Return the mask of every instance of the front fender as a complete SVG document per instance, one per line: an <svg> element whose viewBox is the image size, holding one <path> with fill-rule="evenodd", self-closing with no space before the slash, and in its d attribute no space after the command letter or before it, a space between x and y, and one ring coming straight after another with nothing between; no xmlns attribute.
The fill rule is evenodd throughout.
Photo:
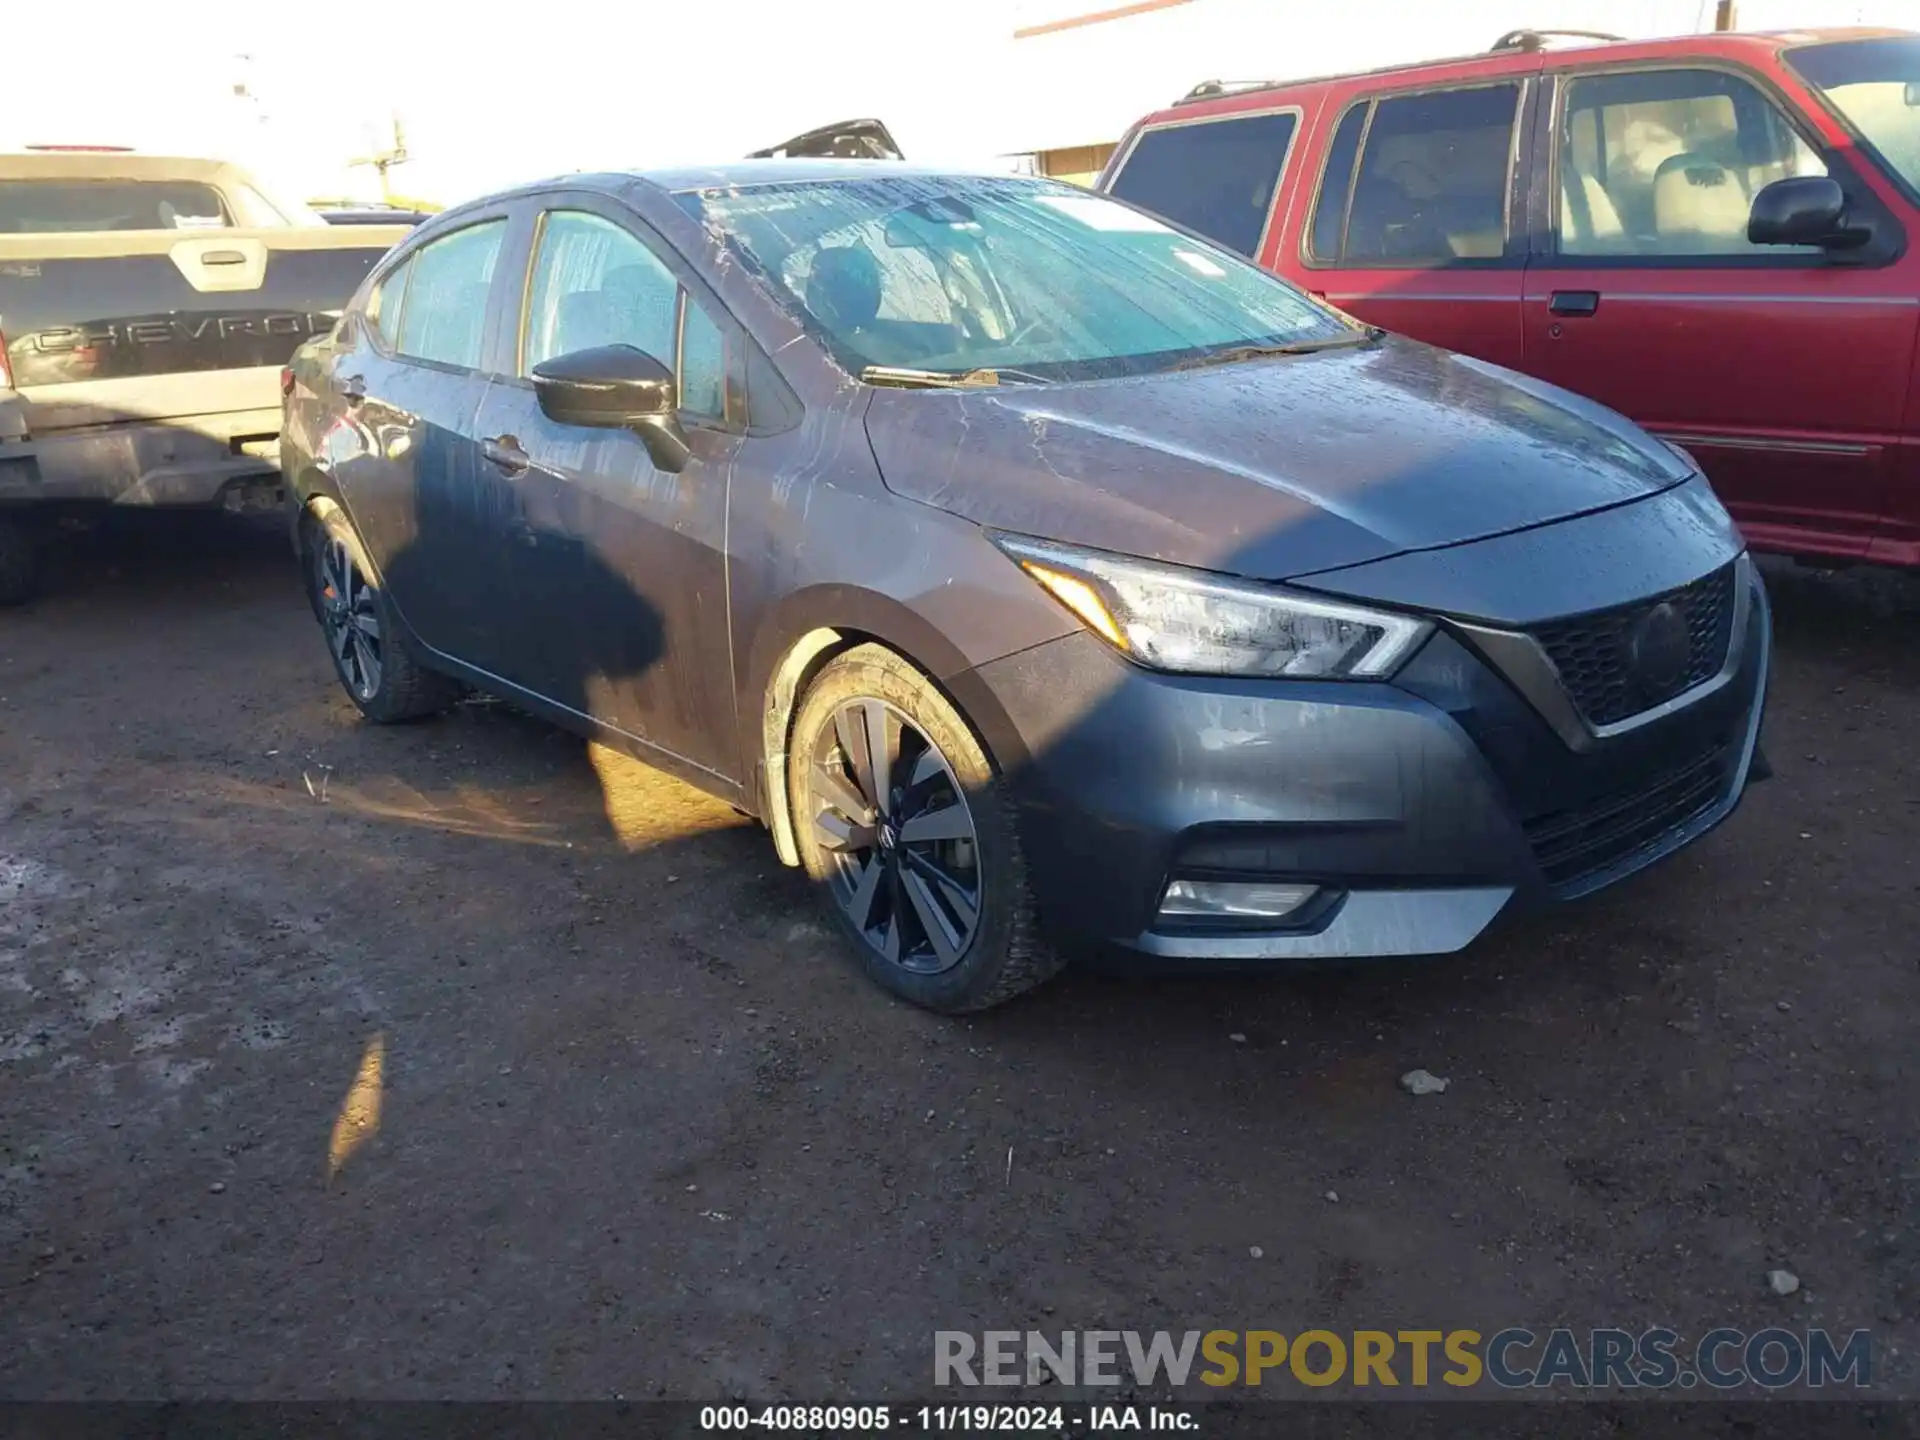
<svg viewBox="0 0 1920 1440"><path fill-rule="evenodd" d="M787 757L793 713L809 679L836 654L859 643L878 642L905 657L942 689L971 726L993 763L1002 773L1022 766L1028 758L1018 732L965 653L927 618L893 597L846 584L822 584L788 595L770 611L751 644L741 691L742 752L754 781L750 787L784 864L798 864L787 800ZM1061 633L1076 628L1061 612Z"/></svg>

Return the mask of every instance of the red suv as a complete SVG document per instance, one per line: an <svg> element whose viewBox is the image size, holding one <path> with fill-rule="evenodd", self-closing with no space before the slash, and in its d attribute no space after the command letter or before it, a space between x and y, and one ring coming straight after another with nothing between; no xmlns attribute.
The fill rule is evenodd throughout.
<svg viewBox="0 0 1920 1440"><path fill-rule="evenodd" d="M1920 34L1857 30L1707 35L1550 48L1540 32L1515 32L1485 54L1357 75L1251 86L1206 85L1136 125L1116 150L1099 187L1243 253L1365 321L1538 376L1604 402L1694 453L1756 548L1920 567L1920 387L1914 361L1920 325L1920 198Z"/></svg>

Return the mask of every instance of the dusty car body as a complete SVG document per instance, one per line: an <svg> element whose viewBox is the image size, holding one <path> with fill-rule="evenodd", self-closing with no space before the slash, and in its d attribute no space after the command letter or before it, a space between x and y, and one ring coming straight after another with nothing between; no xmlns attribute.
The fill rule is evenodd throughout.
<svg viewBox="0 0 1920 1440"><path fill-rule="evenodd" d="M1165 957L1290 961L1457 950L1515 902L1572 898L1613 883L1696 839L1730 814L1755 770L1771 640L1765 593L1735 529L1690 458L1602 407L1485 363L1366 330L1217 247L1123 205L1046 181L922 171L895 162L763 161L705 169L563 178L437 216L376 270L336 331L298 352L283 437L314 604L349 695L379 721L426 715L472 684L673 771L765 821L780 856L813 874L870 976L915 1002L953 1011L997 1002L1051 973L1052 939L1099 939Z"/></svg>

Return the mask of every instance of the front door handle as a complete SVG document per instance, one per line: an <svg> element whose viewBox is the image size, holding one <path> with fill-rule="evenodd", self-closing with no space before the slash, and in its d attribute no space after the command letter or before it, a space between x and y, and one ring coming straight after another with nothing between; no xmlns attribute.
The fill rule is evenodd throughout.
<svg viewBox="0 0 1920 1440"><path fill-rule="evenodd" d="M364 377L359 375L352 375L339 378L338 389L343 400L350 405L357 406L365 400L367 393Z"/></svg>
<svg viewBox="0 0 1920 1440"><path fill-rule="evenodd" d="M1592 316L1597 312L1600 296L1597 291L1585 290L1552 291L1548 306L1550 313L1561 316Z"/></svg>
<svg viewBox="0 0 1920 1440"><path fill-rule="evenodd" d="M530 457L513 435L485 438L480 442L483 457L510 478L523 474L530 466Z"/></svg>

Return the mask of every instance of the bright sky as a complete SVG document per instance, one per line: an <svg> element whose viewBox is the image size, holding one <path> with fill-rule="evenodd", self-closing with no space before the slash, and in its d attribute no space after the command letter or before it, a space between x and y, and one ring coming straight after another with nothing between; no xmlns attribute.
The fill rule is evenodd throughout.
<svg viewBox="0 0 1920 1440"><path fill-rule="evenodd" d="M113 143L238 159L298 194L377 193L371 172L344 163L387 141L397 111L415 160L394 172L397 189L450 203L514 181L570 170L728 159L827 121L872 114L887 121L910 158L936 163L989 163L1010 152L1114 139L1130 120L1202 81L1310 74L1479 50L1514 25L1596 28L1632 35L1673 34L1712 25L1711 0L1192 0L1153 13L1016 41L1015 28L1111 7L1117 0L704 0L555 0L548 5L460 4L444 0L349 0L341 4L258 3L226 8L134 0L18 1L6 22L7 77L0 85L0 148L26 143ZM1920 0L1739 0L1742 29L1862 23L1920 27ZM258 103L235 98L234 83L244 83Z"/></svg>

